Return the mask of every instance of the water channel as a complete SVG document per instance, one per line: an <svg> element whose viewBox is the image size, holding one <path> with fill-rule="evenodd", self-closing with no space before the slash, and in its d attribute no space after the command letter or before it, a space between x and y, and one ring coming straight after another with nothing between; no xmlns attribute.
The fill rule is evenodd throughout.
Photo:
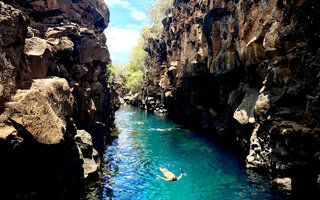
<svg viewBox="0 0 320 200"><path fill-rule="evenodd" d="M272 189L267 178L246 170L243 161L239 159L236 155L225 148L206 138L203 134L194 132L184 128L172 121L160 116L144 112L137 108L128 106L123 106L116 114L115 122L120 134L117 139L113 141L112 145L108 147L105 158L106 163L98 190L95 194L91 196L91 199L122 199L126 200L141 199L168 200L178 200L182 199L191 200L238 200L256 200L279 200L288 199ZM157 175L163 176L158 167L163 167L179 176L182 169L185 174L179 181L171 182L164 181L158 178Z"/></svg>

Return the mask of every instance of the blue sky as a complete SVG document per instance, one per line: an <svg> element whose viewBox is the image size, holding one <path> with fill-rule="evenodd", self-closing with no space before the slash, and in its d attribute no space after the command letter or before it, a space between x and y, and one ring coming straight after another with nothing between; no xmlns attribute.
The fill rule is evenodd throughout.
<svg viewBox="0 0 320 200"><path fill-rule="evenodd" d="M148 16L148 9L153 1L154 0L105 0L106 3L110 11L110 22L108 27L105 32L107 37L107 43L111 56L112 62L119 64L129 63L129 58L131 51L132 47L136 45L142 28L150 24L150 20Z"/></svg>

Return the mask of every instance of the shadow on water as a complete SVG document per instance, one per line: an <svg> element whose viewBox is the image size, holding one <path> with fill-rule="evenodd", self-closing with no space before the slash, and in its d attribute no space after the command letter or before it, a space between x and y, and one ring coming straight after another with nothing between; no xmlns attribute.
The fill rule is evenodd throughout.
<svg viewBox="0 0 320 200"><path fill-rule="evenodd" d="M177 200L182 199L226 199L231 199L288 200L293 198L278 193L271 188L268 177L262 176L252 171L245 168L244 163L240 161L234 153L211 141L203 135L187 129L163 117L144 112L136 108L127 106L121 108L117 111L115 122L120 134L107 149L105 155L105 162L103 166L103 172L99 181L91 186L88 193L83 199L173 199ZM182 179L176 182L167 182L157 178L157 175L162 175L158 167L164 167L179 176L181 167L186 174Z"/></svg>

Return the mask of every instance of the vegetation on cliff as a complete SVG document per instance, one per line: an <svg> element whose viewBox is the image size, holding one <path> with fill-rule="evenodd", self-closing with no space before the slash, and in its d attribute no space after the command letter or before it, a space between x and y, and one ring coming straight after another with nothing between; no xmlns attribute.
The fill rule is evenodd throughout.
<svg viewBox="0 0 320 200"><path fill-rule="evenodd" d="M147 57L147 53L143 50L144 41L143 37L144 33L149 32L149 28L144 28L141 33L140 36L138 43L133 48L130 57L130 63L128 64L113 64L112 66L108 66L109 72L111 73L111 77L114 77L116 81L122 82L125 86L128 91L131 91L135 93L139 91L143 88L144 81L145 65L145 61Z"/></svg>
<svg viewBox="0 0 320 200"><path fill-rule="evenodd" d="M129 90L133 92L137 92L140 91L143 86L144 80L145 64L145 60L147 55L145 51L143 49L143 42L144 44L143 36L144 30L148 30L145 27L142 32L139 39L138 43L132 50L132 52L130 58L130 62L128 66L128 71L126 75L125 87Z"/></svg>
<svg viewBox="0 0 320 200"><path fill-rule="evenodd" d="M128 65L126 64L113 64L111 65L107 65L107 68L110 75L109 78L110 82L118 81L122 83L126 82L125 81L125 78L126 74L128 71Z"/></svg>
<svg viewBox="0 0 320 200"><path fill-rule="evenodd" d="M150 8L150 12L149 12L152 22L152 26L147 33L146 31L145 34L145 35L149 37L160 37L163 30L163 25L162 20L171 15L171 12L173 8L173 0L155 0L155 1L154 5Z"/></svg>
<svg viewBox="0 0 320 200"><path fill-rule="evenodd" d="M134 93L141 91L144 85L145 76L146 70L146 61L149 56L145 50L145 38L159 38L163 30L163 25L162 20L170 15L173 3L173 0L167 0L169 1L161 0L154 0L154 4L150 8L149 13L151 21L151 27L146 27L142 29L138 43L132 49L130 57L130 64L114 64L108 68L111 73L111 81L113 78L116 80L123 83L126 89Z"/></svg>
<svg viewBox="0 0 320 200"><path fill-rule="evenodd" d="M122 83L128 91L131 91L135 93L141 90L143 86L144 80L144 63L146 54L143 50L142 46L143 44L141 40L141 38L139 42L133 49L130 57L130 63L128 64L120 64L106 65L110 75L109 80L109 81L113 82L113 81Z"/></svg>

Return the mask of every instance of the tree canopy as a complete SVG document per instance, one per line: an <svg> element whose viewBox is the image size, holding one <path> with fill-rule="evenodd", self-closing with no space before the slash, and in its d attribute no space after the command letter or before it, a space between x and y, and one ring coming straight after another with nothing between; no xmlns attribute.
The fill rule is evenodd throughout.
<svg viewBox="0 0 320 200"><path fill-rule="evenodd" d="M149 35L152 37L159 37L161 34L163 30L163 25L162 23L163 19L170 16L173 4L173 0L154 0L154 3L150 9L149 14L151 18L152 22L152 28L150 28L148 32L144 33Z"/></svg>
<svg viewBox="0 0 320 200"><path fill-rule="evenodd" d="M149 13L151 18L153 27L145 27L141 32L137 45L133 47L130 57L130 63L127 65L119 65L113 64L110 70L114 72L116 78L123 82L125 86L128 90L133 92L137 92L141 90L144 84L144 74L146 70L145 62L147 58L148 54L144 50L143 45L144 47L144 37L159 37L163 31L163 27L162 20L166 17L168 17L171 12L171 8L174 0L154 0L154 3L150 9Z"/></svg>

